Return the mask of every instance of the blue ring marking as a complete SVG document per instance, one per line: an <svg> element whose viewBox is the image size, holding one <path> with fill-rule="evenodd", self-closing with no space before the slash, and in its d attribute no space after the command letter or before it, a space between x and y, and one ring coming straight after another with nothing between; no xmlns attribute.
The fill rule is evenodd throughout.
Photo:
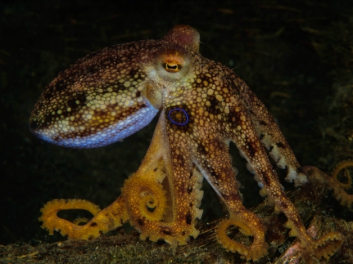
<svg viewBox="0 0 353 264"><path fill-rule="evenodd" d="M168 113L168 117L170 121L174 124L182 126L186 125L189 121L189 118L187 113L184 109L180 108L175 108L171 110ZM173 120L173 117L172 119L171 114L175 111L179 111L179 110L183 112L185 117L186 117L186 120L185 121L181 123Z"/></svg>

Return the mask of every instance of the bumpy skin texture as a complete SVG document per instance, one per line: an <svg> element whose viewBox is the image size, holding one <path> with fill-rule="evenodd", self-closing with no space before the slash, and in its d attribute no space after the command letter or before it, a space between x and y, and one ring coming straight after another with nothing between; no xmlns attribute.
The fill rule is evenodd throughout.
<svg viewBox="0 0 353 264"><path fill-rule="evenodd" d="M51 232L58 230L72 238L89 239L116 228L128 220L140 232L143 239L149 237L153 242L162 239L174 245L186 243L190 236L196 237L199 233L195 228L196 218L201 218L203 212L198 209L203 194L200 190L202 178L206 178L227 207L229 218L220 223L217 232L218 241L228 250L242 254L247 259L257 260L266 255L268 246L265 241L265 228L258 217L243 206L228 150L229 142L233 141L248 163L248 167L254 174L262 189L261 193L274 203L276 210L283 212L288 219L287 227L291 228L291 235L297 236L303 248L311 252L333 240L342 241L342 234L332 232L323 240L317 241L308 235L298 212L286 196L270 161L269 155L280 168L288 168L286 180L300 185L308 180L277 125L264 106L244 82L229 68L201 56L199 52L199 32L188 26L175 26L162 40L147 40L114 46L87 56L59 74L46 88L33 110L30 121L31 130L40 138L58 145L81 148L103 146L124 138L144 127L159 111L159 119L151 145L138 171L124 183L121 196L110 206L98 213L90 202L79 200L56 200L44 206L42 215L43 227ZM80 226L56 216L57 211L75 208L89 210L96 216L85 225ZM238 225L243 233L254 237L252 245L246 246L230 239L225 232L230 225ZM331 246L329 255L338 248Z"/></svg>

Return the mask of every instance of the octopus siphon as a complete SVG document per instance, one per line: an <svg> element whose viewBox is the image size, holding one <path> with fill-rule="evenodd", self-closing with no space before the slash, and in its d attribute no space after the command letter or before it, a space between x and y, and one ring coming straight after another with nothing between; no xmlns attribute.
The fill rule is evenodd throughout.
<svg viewBox="0 0 353 264"><path fill-rule="evenodd" d="M199 51L200 35L194 28L186 25L176 25L160 40L145 40L112 46L84 57L62 72L46 87L35 106L30 118L30 130L41 139L62 146L76 148L91 148L104 146L121 140L145 127L158 114L158 122L149 148L138 170L126 180L119 196L112 204L103 210L89 201L75 199L67 200L59 199L48 202L41 210L43 226L51 235L56 230L72 239L92 239L117 228L127 221L139 232L141 239L163 240L175 247L186 244L191 237L196 238L199 233L195 226L203 212L199 208L204 193L201 189L203 178L207 180L226 207L228 218L220 222L216 229L217 240L226 250L240 254L244 259L256 261L266 256L269 245L265 238L266 228L258 216L244 207L236 178L237 169L233 168L229 151L229 142L234 142L240 153L247 160L247 167L253 174L261 189L260 193L274 206L275 212L284 214L287 219L285 226L290 230L289 234L297 238L301 247L314 259L328 258L335 253L344 241L344 235L333 230L320 238L313 238L306 229L298 211L286 195L273 165L286 170L285 180L299 186L309 181L312 175L330 183L335 195L344 205L351 206L353 200L336 179L326 176L314 167L301 167L278 126L263 104L243 81L230 69L201 55ZM59 210L82 209L93 213L93 218L83 225L57 217ZM251 245L245 245L226 236L229 226L236 226L244 235L253 237Z"/></svg>

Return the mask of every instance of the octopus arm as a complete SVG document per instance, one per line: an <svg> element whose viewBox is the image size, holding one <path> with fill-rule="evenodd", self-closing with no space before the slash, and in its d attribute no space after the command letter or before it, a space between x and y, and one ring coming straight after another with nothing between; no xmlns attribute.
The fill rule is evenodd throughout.
<svg viewBox="0 0 353 264"><path fill-rule="evenodd" d="M244 207L238 188L236 180L236 175L231 165L231 160L228 151L228 143L220 139L215 139L211 142L207 141L199 142L203 146L198 148L198 151L194 158L197 165L204 176L226 205L229 213L229 219L223 220L218 226L216 231L217 239L224 247L233 252L237 252L242 255L247 259L257 260L266 255L268 246L265 240L265 228L262 224L260 218ZM244 245L231 239L227 235L227 228L231 226L238 226L241 232L248 236L253 236L253 243L249 246ZM212 149L212 151L206 151Z"/></svg>
<svg viewBox="0 0 353 264"><path fill-rule="evenodd" d="M192 165L191 160L186 149L184 153L179 149L179 158L172 158L172 155L176 150L173 143L170 143L166 129L165 113L162 111L149 149L138 171L130 178L126 181L122 190L122 195L126 202L130 217L130 222L136 229L140 231L142 240L148 238L153 241L162 239L174 246L186 244L190 236L197 237L199 233L195 228L196 218L201 218L202 212L199 207L202 196L201 185L202 177L196 167ZM146 207L153 206L153 213L148 213ZM148 199L143 202L143 200L146 196L150 197L151 204L147 203ZM169 195L165 199L165 190L169 189Z"/></svg>
<svg viewBox="0 0 353 264"><path fill-rule="evenodd" d="M300 165L295 156L290 146L285 138L276 122L265 106L250 89L243 81L237 79L237 83L240 83L240 88L242 96L242 100L245 104L251 120L262 143L267 150L271 158L272 158L279 168L283 169L287 168L287 172L286 181L293 182L296 186L301 185L307 182L307 177L300 169Z"/></svg>
<svg viewBox="0 0 353 264"><path fill-rule="evenodd" d="M342 234L336 232L332 232L317 240L308 235L308 234L298 211L293 204L285 194L279 181L276 172L272 169L272 165L263 146L260 143L256 130L251 121L251 115L244 109L239 111L241 114L236 122L236 127L240 127L243 129L233 129L229 135L231 140L233 141L243 154L253 169L255 173L270 197L274 202L277 209L283 212L286 216L288 220L285 226L291 229L290 234L292 236L296 236L300 241L302 247L319 259L322 257L326 257L336 250L339 243L335 243L332 247L332 241L342 241ZM331 251L329 254L324 250L318 250L324 248ZM240 109L242 108L241 104L235 106Z"/></svg>
<svg viewBox="0 0 353 264"><path fill-rule="evenodd" d="M89 240L99 236L122 225L122 223L127 221L129 219L124 202L120 196L113 204L102 210L100 210L98 206L86 200L74 199L64 200L66 199L59 199L53 200L44 205L44 206L41 210L42 214L39 220L43 222L42 227L43 228L48 230L50 235L55 231L59 231L63 236L67 235L71 239L78 239ZM71 222L58 216L57 213L63 210L76 210L74 209L87 210L94 216L89 222L88 219L84 225L80 225L77 223Z"/></svg>

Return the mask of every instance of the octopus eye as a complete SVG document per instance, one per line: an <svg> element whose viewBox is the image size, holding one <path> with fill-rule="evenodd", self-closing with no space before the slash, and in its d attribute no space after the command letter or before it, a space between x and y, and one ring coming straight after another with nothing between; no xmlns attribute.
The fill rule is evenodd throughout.
<svg viewBox="0 0 353 264"><path fill-rule="evenodd" d="M187 125L186 124L189 122L189 118L187 113L184 109L180 108L172 108L168 113L168 117L170 121L174 124L181 126Z"/></svg>
<svg viewBox="0 0 353 264"><path fill-rule="evenodd" d="M182 66L181 65L174 62L169 62L171 63L166 62L168 63L164 63L164 69L169 72L176 72L180 71Z"/></svg>
<svg viewBox="0 0 353 264"><path fill-rule="evenodd" d="M177 50L167 50L162 53L159 58L161 65L166 72L175 73L181 71L183 67L188 65L188 60L189 62L188 56Z"/></svg>

